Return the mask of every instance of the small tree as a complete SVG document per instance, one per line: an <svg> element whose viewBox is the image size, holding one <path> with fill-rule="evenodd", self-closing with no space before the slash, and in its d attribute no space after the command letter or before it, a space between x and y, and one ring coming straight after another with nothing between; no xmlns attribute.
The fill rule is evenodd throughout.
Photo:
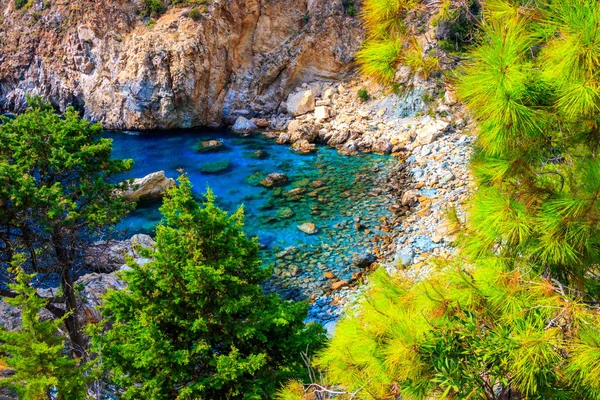
<svg viewBox="0 0 600 400"><path fill-rule="evenodd" d="M25 273L19 265L24 257L17 257L11 270L15 275L16 283L10 284L10 289L17 295L12 298L5 298L4 301L10 305L21 309L22 325L18 331L7 331L0 328L0 360L15 373L8 378L0 379L0 386L7 386L19 395L21 399L26 400L49 399L74 400L87 398L87 389L82 367L64 353L66 348L64 337L57 334L67 316L56 319L41 320L40 313L49 301L38 296L35 289L30 286L34 275Z"/></svg>
<svg viewBox="0 0 600 400"><path fill-rule="evenodd" d="M77 271L84 266L84 251L95 236L118 222L132 206L123 197L115 195L115 186L108 182L111 176L130 168L132 161L111 159L112 143L109 139L98 139L103 130L99 124L92 124L82 119L74 108L68 108L62 116L57 115L48 103L39 98L27 98L30 108L13 120L1 116L0 134L0 273L7 279L11 278L7 273L9 264L17 254L24 254L26 258L23 268L40 276L40 280L57 279L61 286L61 296L56 296L45 303L45 307L56 317L64 321L74 356L82 357L86 344L77 319L77 303L75 282ZM13 298L18 294L0 286L0 296Z"/></svg>
<svg viewBox="0 0 600 400"><path fill-rule="evenodd" d="M127 290L108 292L102 311L106 332L96 334L94 341L104 367L108 370L113 381L124 388L123 399L149 398L209 399L228 398L262 399L269 396L282 381L290 377L305 374L300 352L318 349L324 338L321 326L303 324L307 309L305 304L285 302L275 295L265 295L260 285L270 274L270 270L262 268L258 253L258 241L248 239L243 231L243 209L229 216L214 205L214 196L208 191L206 202L202 206L194 200L189 179L182 175L179 186L168 191L161 209L164 219L156 231L156 251L146 255L154 260L142 266L129 262L132 269L123 275L128 285Z"/></svg>

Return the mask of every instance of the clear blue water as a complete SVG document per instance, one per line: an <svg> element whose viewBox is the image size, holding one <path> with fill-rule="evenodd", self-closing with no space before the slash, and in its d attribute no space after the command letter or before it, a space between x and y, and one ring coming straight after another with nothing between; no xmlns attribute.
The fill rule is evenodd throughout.
<svg viewBox="0 0 600 400"><path fill-rule="evenodd" d="M266 264L275 264L274 277L268 287L289 298L304 298L314 293L321 294L330 283L323 275L328 270L341 279L350 279L357 269L351 265L352 254L364 250L372 250L372 238L386 234L378 229L380 218L390 216L386 206L391 205L391 195L382 188L387 173L396 162L393 158L369 154L358 156L344 156L329 147L319 147L316 153L305 155L296 154L287 146L282 146L262 137L239 137L224 131L166 131L150 133L136 133L106 132L105 136L113 139L113 156L119 158L132 158L135 162L133 169L124 177L140 177L163 169L167 176L177 178L180 168L187 173L199 198L209 186L218 197L217 204L230 212L243 203L245 209L247 234L258 237L263 249L262 254ZM128 236L137 233L152 233L154 226L160 219L158 204L145 204L123 220L119 227ZM289 184L280 188L266 188L256 184L258 180L273 172L285 173L289 178ZM221 141L225 146L223 151L201 154L194 150L198 142L213 139ZM205 164L217 161L229 161L230 169L218 174L204 174L199 169ZM304 222L313 222L320 231L314 235L307 235L296 227ZM265 159L256 159L251 155L258 150L264 151L267 155ZM360 217L364 227L357 229L355 217ZM297 188L303 193L292 195L287 192Z"/></svg>

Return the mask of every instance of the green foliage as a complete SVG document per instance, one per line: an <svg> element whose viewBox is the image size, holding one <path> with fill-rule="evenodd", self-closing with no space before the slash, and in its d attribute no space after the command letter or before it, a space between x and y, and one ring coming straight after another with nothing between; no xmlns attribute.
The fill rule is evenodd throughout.
<svg viewBox="0 0 600 400"><path fill-rule="evenodd" d="M155 19L152 18L150 19L146 22L146 26L150 29L152 29L157 23Z"/></svg>
<svg viewBox="0 0 600 400"><path fill-rule="evenodd" d="M477 398L490 399L508 398L509 391L516 398L522 395L529 399L598 399L598 356L600 345L596 312L562 292L563 288L541 279L526 269L511 270L498 258L481 260L475 268L466 269L460 259L420 282L399 276L391 277L382 270L372 275L372 283L358 310L340 322L330 345L317 362L318 366L327 370L327 378L350 391L360 390L356 398L367 399L393 398L399 395L404 399L448 398L459 399ZM578 351L569 358L572 348Z"/></svg>
<svg viewBox="0 0 600 400"><path fill-rule="evenodd" d="M479 123L479 132L473 169L481 189L472 202L471 216L464 245L472 256L493 252L505 257L526 259L540 271L546 271L556 278L579 286L596 284L589 274L597 269L600 245L599 206L600 166L597 154L600 137L598 110L600 106L600 82L597 72L600 67L600 36L597 27L600 22L600 7L597 2L589 0L561 0L545 5L538 11L501 1L493 1L488 4L485 38L472 55L473 63L467 68L459 86L460 93Z"/></svg>
<svg viewBox="0 0 600 400"><path fill-rule="evenodd" d="M3 298L6 303L21 310L22 325L18 331L7 331L0 328L0 360L9 368L15 372L12 376L0 380L0 386L8 387L20 396L21 400L32 400L52 398L62 400L87 399L87 388L83 375L84 369L74 360L65 355L65 338L57 334L64 322L64 317L52 320L41 320L40 312L45 306L48 300L38 297L35 289L30 286L34 275L26 274L19 265L23 260L23 256L17 256L10 271L15 274L15 283L8 286L16 295L12 298Z"/></svg>
<svg viewBox="0 0 600 400"><path fill-rule="evenodd" d="M191 9L188 15L189 17L195 21L198 21L201 17L201 13L199 9L198 8L195 8Z"/></svg>
<svg viewBox="0 0 600 400"><path fill-rule="evenodd" d="M395 68L401 49L401 43L397 41L382 40L378 41L374 40L367 40L356 54L356 60L359 65L359 69L362 74L372 77L378 81L384 83L389 83L394 79L396 68Z"/></svg>
<svg viewBox="0 0 600 400"><path fill-rule="evenodd" d="M367 89L363 88L362 88L357 91L357 94L361 102L365 102L369 100L370 99L370 95L368 93Z"/></svg>
<svg viewBox="0 0 600 400"><path fill-rule="evenodd" d="M102 310L106 332L95 334L96 348L113 381L124 388L123 399L159 399L234 398L257 399L268 398L281 383L290 377L306 375L300 355L302 351L318 349L323 339L323 329L316 325L304 325L307 304L284 302L275 295L264 295L260 286L271 272L261 267L257 241L248 239L243 232L243 212L241 208L230 216L215 206L213 193L208 192L206 202L200 205L193 199L189 178L182 176L179 185L168 192L161 208L163 219L156 232L157 250L146 255L154 260L142 266L129 262L132 270L123 274L128 286L126 290L109 292Z"/></svg>
<svg viewBox="0 0 600 400"><path fill-rule="evenodd" d="M59 319L67 315L64 320L74 352L81 357L85 346L77 319L70 311L78 309L74 286L74 274L84 263L83 251L96 236L117 223L132 206L122 197L114 195L115 185L107 183L112 175L128 169L132 161L111 159L112 142L107 139L98 139L103 129L97 124L93 125L80 118L78 113L72 108L68 108L62 116L57 115L48 103L39 98L28 98L29 109L14 119L3 118L0 127L0 233L2 248L0 255L0 269L5 272L16 255L22 254L26 257L24 265L26 272L35 271L43 277L52 275L60 280L63 294L45 307ZM61 302L65 307L58 307Z"/></svg>
<svg viewBox="0 0 600 400"><path fill-rule="evenodd" d="M20 9L24 7L28 2L28 0L14 0L15 7L16 9Z"/></svg>
<svg viewBox="0 0 600 400"><path fill-rule="evenodd" d="M165 2L162 0L144 0L144 15L148 16L155 17L159 16L166 11L167 8Z"/></svg>

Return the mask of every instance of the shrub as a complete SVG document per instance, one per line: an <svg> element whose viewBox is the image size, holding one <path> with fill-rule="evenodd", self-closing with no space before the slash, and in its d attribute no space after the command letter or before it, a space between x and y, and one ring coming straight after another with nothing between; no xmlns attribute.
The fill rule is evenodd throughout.
<svg viewBox="0 0 600 400"><path fill-rule="evenodd" d="M146 22L146 26L150 29L152 29L156 24L157 23L156 20L155 20L151 18L152 19L150 19Z"/></svg>
<svg viewBox="0 0 600 400"><path fill-rule="evenodd" d="M14 0L15 7L16 9L20 9L24 7L28 2L28 0Z"/></svg>
<svg viewBox="0 0 600 400"><path fill-rule="evenodd" d="M201 13L199 9L198 8L194 8L190 10L188 16L195 21L198 21L201 17Z"/></svg>
<svg viewBox="0 0 600 400"><path fill-rule="evenodd" d="M149 16L156 17L161 15L166 9L165 5L162 0L144 0L144 15Z"/></svg>
<svg viewBox="0 0 600 400"><path fill-rule="evenodd" d="M108 292L103 310L106 333L96 336L97 353L102 355L103 366L109 369L115 382L125 389L123 399L256 399L269 398L278 386L292 376L307 376L301 353L318 349L324 338L322 326L314 324L304 325L308 304L285 302L275 294L265 295L261 285L271 274L271 269L263 267L258 251L258 240L248 239L243 230L243 208L230 215L215 206L213 195L209 192L205 203L200 205L194 199L188 177L182 176L179 185L166 194L161 210L163 221L156 229L156 250L145 254L153 260L143 266L129 262L132 270L123 274L128 286L125 290Z"/></svg>
<svg viewBox="0 0 600 400"><path fill-rule="evenodd" d="M370 98L370 97L367 90L364 88L362 88L357 91L357 94L361 102L365 102L369 100Z"/></svg>
<svg viewBox="0 0 600 400"><path fill-rule="evenodd" d="M361 14L367 33L367 37L372 40L377 40L386 38L393 39L398 38L404 34L406 30L403 20L407 12L415 7L418 2L417 0L366 0L363 4L363 10Z"/></svg>
<svg viewBox="0 0 600 400"><path fill-rule="evenodd" d="M391 83L395 76L396 70L395 66L399 57L401 46L399 41L380 40L378 41L371 40L365 42L356 55L356 60L359 65L359 69L362 74L370 76L377 80L378 82L387 84Z"/></svg>

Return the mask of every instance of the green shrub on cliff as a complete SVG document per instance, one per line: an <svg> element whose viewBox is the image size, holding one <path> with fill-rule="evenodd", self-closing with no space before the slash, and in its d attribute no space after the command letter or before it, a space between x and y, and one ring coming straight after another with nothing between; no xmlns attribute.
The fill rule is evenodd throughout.
<svg viewBox="0 0 600 400"><path fill-rule="evenodd" d="M182 176L179 185L168 192L161 208L164 220L156 229L156 251L146 255L154 260L144 265L130 264L132 270L123 274L128 285L126 290L109 292L102 310L105 333L97 333L94 341L103 366L109 371L109 378L124 388L123 399L207 399L228 398L267 399L283 381L291 377L305 375L305 369L300 352L317 350L324 338L321 326L304 324L307 304L285 302L275 295L264 295L261 285L271 272L261 267L257 241L248 239L243 232L243 209L229 216L214 205L214 196L209 192L203 206L194 201L188 177Z"/></svg>

